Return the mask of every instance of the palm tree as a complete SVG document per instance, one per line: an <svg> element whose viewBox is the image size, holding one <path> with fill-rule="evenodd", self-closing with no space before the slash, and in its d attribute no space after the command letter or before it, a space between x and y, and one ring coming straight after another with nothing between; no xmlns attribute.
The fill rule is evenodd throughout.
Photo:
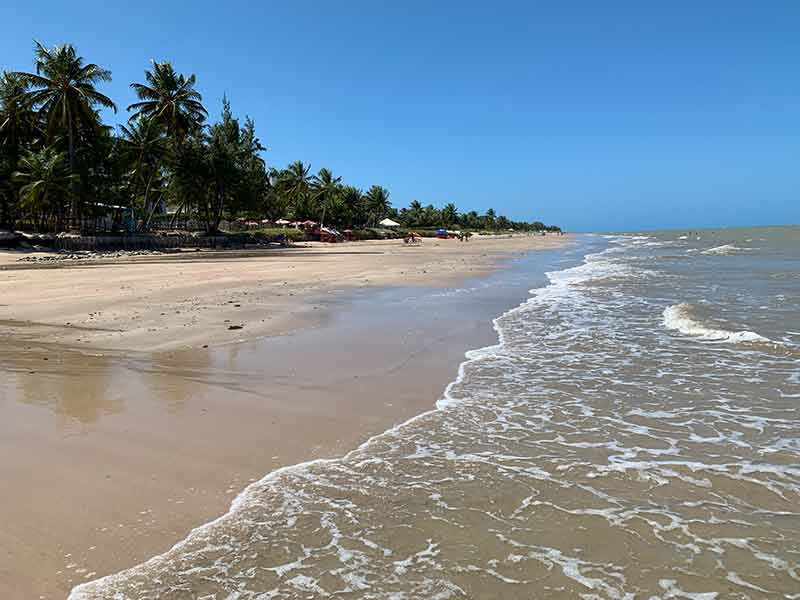
<svg viewBox="0 0 800 600"><path fill-rule="evenodd" d="M143 205L144 218L142 222L142 228L147 229L158 202L150 202L149 194L168 155L168 146L162 130L156 120L149 118L143 118L121 127L120 147L123 161L132 166L132 174L135 182L133 192L135 198L137 194L140 184L144 186Z"/></svg>
<svg viewBox="0 0 800 600"><path fill-rule="evenodd" d="M493 208L489 208L486 212L485 216L483 218L484 223L484 227L487 229L493 230L495 227L496 214Z"/></svg>
<svg viewBox="0 0 800 600"><path fill-rule="evenodd" d="M0 76L0 227L12 228L17 201L17 188L11 184L11 173L16 169L22 149L31 146L35 137L36 125L36 114L22 102L22 94L27 90L21 78L12 73L3 72Z"/></svg>
<svg viewBox="0 0 800 600"><path fill-rule="evenodd" d="M449 228L458 221L458 212L456 207L454 203L449 203L443 207L441 211L441 219L445 227Z"/></svg>
<svg viewBox="0 0 800 600"><path fill-rule="evenodd" d="M391 207L388 190L378 185L373 185L366 194L365 198L372 222L375 224L383 218L389 211Z"/></svg>
<svg viewBox="0 0 800 600"><path fill-rule="evenodd" d="M140 101L127 107L127 111L134 111L129 120L131 122L148 118L163 128L172 139L175 152L175 171L181 170L185 182L193 178L187 177L185 166L189 164L197 165L197 157L192 149L186 149L185 140L189 134L200 131L208 113L202 104L202 95L194 89L196 78L194 74L187 77L176 72L172 64L167 61L152 61L152 70L144 72L147 83L132 83L130 87L135 91ZM173 225L184 206L192 199L180 192L188 189L186 185L177 185L174 189L179 190L179 200L177 209L172 218ZM185 150L190 156L181 156ZM179 169L177 162L183 163Z"/></svg>
<svg viewBox="0 0 800 600"><path fill-rule="evenodd" d="M3 72L0 76L0 146L4 154L14 164L18 158L20 149L24 144L32 141L36 127L36 115L30 108L23 103L23 95L27 90L27 86L22 78L14 73Z"/></svg>
<svg viewBox="0 0 800 600"><path fill-rule="evenodd" d="M433 226L442 227L441 213L431 203L423 208L421 219L423 226Z"/></svg>
<svg viewBox="0 0 800 600"><path fill-rule="evenodd" d="M407 225L412 226L418 225L420 224L423 207L419 201L415 199L410 203L408 208L406 211L406 215Z"/></svg>
<svg viewBox="0 0 800 600"><path fill-rule="evenodd" d="M322 205L322 213L320 223L320 227L324 227L325 213L330 203L331 203L339 196L341 189L340 185L341 181L341 177L334 177L331 171L323 167L316 176L312 177L311 187L314 199Z"/></svg>
<svg viewBox="0 0 800 600"><path fill-rule="evenodd" d="M187 135L201 127L208 114L202 103L202 95L194 89L196 78L194 74L187 77L176 72L172 64L167 61L160 62L152 61L152 71L145 71L146 84L133 82L130 87L135 91L140 101L127 107L127 111L135 111L129 120L133 121L144 118L151 118L165 129L179 147Z"/></svg>
<svg viewBox="0 0 800 600"><path fill-rule="evenodd" d="M462 216L462 220L466 228L471 229L479 229L481 223L479 215L476 211L471 211Z"/></svg>
<svg viewBox="0 0 800 600"><path fill-rule="evenodd" d="M29 152L20 159L19 168L12 176L13 181L19 186L20 207L24 213L34 218L40 226L51 217L59 221L63 211L62 201L69 198L72 194L72 184L78 176L72 173L65 161L65 156L57 151L54 147L50 146L38 152Z"/></svg>
<svg viewBox="0 0 800 600"><path fill-rule="evenodd" d="M27 89L22 94L23 102L28 106L40 110L47 124L47 134L51 140L60 132L66 131L68 139L68 153L70 169L74 174L75 152L75 137L80 129L94 129L98 124L97 115L94 110L97 105L116 111L116 106L111 99L96 90L96 82L107 82L111 80L111 72L92 63L85 65L83 57L78 56L74 47L70 44L59 45L49 50L37 41L36 48L35 74L19 72L14 74Z"/></svg>
<svg viewBox="0 0 800 600"><path fill-rule="evenodd" d="M35 73L14 72L26 89L21 96L25 105L39 110L46 123L46 135L51 141L60 133L66 131L68 142L68 153L70 173L75 174L75 138L78 133L95 129L98 125L98 117L95 109L98 105L116 111L116 106L111 99L98 91L95 86L99 82L111 81L111 72L93 63L85 64L83 57L77 55L75 48L70 44L57 45L50 50L37 41L36 48ZM79 207L77 194L72 194L71 221L73 228L79 226Z"/></svg>
<svg viewBox="0 0 800 600"><path fill-rule="evenodd" d="M302 161L295 161L279 174L276 183L276 190L285 200L287 205L296 211L299 206L304 204L310 192L312 179L310 175L310 165L306 166Z"/></svg>
<svg viewBox="0 0 800 600"><path fill-rule="evenodd" d="M364 195L361 190L354 186L344 186L341 192L341 198L348 221L351 226L359 225L363 225L364 221L363 219L365 210Z"/></svg>

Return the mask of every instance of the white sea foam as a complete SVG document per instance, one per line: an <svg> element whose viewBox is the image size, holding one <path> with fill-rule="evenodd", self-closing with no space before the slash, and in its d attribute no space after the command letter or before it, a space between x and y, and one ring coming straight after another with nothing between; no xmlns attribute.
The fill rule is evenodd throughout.
<svg viewBox="0 0 800 600"><path fill-rule="evenodd" d="M691 304L681 303L666 308L663 313L663 323L666 328L704 341L740 343L751 342L769 342L769 339L751 331L732 331L706 326L693 315L693 308Z"/></svg>
<svg viewBox="0 0 800 600"><path fill-rule="evenodd" d="M665 592L663 599L676 598L688 598L692 600L713 600L718 597L718 592L691 593L683 590L678 586L676 581L671 579L659 579L659 584Z"/></svg>
<svg viewBox="0 0 800 600"><path fill-rule="evenodd" d="M734 245L730 244L723 245L707 249L701 252L701 254L708 255L733 255L743 251L751 250L750 248L746 248L738 247Z"/></svg>

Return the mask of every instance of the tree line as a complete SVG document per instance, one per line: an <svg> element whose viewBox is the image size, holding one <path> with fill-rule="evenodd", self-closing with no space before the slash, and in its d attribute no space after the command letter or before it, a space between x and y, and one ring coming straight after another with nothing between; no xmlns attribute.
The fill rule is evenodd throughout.
<svg viewBox="0 0 800 600"><path fill-rule="evenodd" d="M221 222L239 217L320 221L333 226L374 227L387 216L409 227L460 227L474 229L558 230L540 223L514 222L492 211L460 213L452 202L439 209L414 201L401 211L391 206L389 191L377 184L366 190L347 184L325 167L313 174L309 165L299 160L282 169L267 166L253 119L236 117L227 98L223 98L219 116L212 124L194 75L179 73L170 61L154 61L144 73L144 81L130 84L138 100L126 108L129 121L115 129L102 122L101 109L118 110L116 103L97 88L112 79L110 70L84 60L70 43L49 48L36 41L33 72L3 72L0 78L0 228L9 229L23 225L42 231L79 230L85 221L124 207L133 215L131 226L140 232L150 230L157 219L162 224L168 208L172 225L180 218L198 220L210 234L219 230Z"/></svg>

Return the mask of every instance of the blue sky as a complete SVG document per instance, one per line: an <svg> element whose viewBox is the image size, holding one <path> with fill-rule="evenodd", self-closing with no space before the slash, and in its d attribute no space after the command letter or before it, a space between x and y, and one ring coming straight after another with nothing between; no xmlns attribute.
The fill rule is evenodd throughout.
<svg viewBox="0 0 800 600"><path fill-rule="evenodd" d="M128 83L141 80L150 59L170 59L180 71L197 73L198 86L212 115L218 115L223 92L230 97L235 113L253 116L270 164L280 166L300 158L316 169L325 166L359 187L379 183L389 188L394 204L455 202L460 210L492 208L513 218L556 223L574 231L736 225L800 222L800 2L793 0L630 2L613 1L489 2L404 1L210 2L60 2L39 0L15 3L13 18L0 23L0 68L31 70L33 38L49 45L70 41L86 59L113 70L113 82L103 87L122 110L108 121L125 121L125 107L135 100Z"/></svg>

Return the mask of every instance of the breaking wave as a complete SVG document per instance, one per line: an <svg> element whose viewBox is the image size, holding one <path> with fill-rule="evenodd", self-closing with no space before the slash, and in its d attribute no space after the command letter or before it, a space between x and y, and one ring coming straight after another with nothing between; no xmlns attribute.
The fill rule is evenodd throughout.
<svg viewBox="0 0 800 600"><path fill-rule="evenodd" d="M688 303L680 303L666 308L663 313L663 322L666 329L675 330L685 335L712 342L727 342L736 343L759 342L771 342L769 339L751 331L732 331L706 326L694 313L695 307Z"/></svg>
<svg viewBox="0 0 800 600"><path fill-rule="evenodd" d="M730 244L720 245L722 246L713 247L702 251L699 253L706 255L733 255L743 251L751 250L751 248L738 247L734 245Z"/></svg>

